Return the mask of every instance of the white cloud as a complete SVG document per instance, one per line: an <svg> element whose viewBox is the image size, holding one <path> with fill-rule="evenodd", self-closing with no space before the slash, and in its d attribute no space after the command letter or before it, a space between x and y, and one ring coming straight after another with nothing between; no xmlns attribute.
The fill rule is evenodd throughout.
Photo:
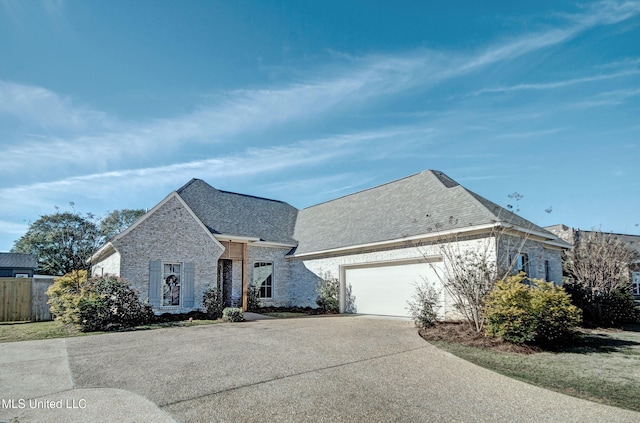
<svg viewBox="0 0 640 423"><path fill-rule="evenodd" d="M144 122L124 122L106 114L81 105L41 87L27 86L9 82L0 82L0 113L20 120L28 133L39 132L37 128L60 129L65 133L52 132L47 139L15 139L0 149L0 155L18 158L6 164L5 171L15 173L23 171L26 161L19 158L30 158L29 167L51 168L51 158L56 157L56 166L62 169L71 164L73 168L67 174L77 174L90 168L111 169L115 164L127 166L130 158L147 163L182 147L218 143L239 142L238 138L258 133L262 138L267 130L293 122L324 117L332 113L339 115L345 109L366 106L376 99L417 88L424 89L445 80L546 47L560 43L594 26L616 23L640 13L640 2L603 2L586 8L584 13L563 16L568 26L530 33L518 38L495 43L477 53L443 52L421 49L394 55L373 55L357 58L347 58L348 65L318 69L317 76L308 76L307 81L270 89L240 90L227 93L215 103L202 106L195 113ZM494 90L542 89L588 81L589 77L547 84L523 84ZM615 77L611 75L592 77L593 79Z"/></svg>
<svg viewBox="0 0 640 423"><path fill-rule="evenodd" d="M49 129L61 129L78 131L112 126L112 123L105 113L89 109L85 107L74 105L72 101L42 87L30 86L0 80L0 116L4 115L17 119L26 125Z"/></svg>
<svg viewBox="0 0 640 423"><path fill-rule="evenodd" d="M518 84L510 86L482 89L469 94L466 96L477 96L485 94L501 93L528 90L546 90L566 87L568 86L617 78L632 75L639 74L640 70L636 69L637 70L628 70L607 74L603 74L565 80L542 83L528 83Z"/></svg>

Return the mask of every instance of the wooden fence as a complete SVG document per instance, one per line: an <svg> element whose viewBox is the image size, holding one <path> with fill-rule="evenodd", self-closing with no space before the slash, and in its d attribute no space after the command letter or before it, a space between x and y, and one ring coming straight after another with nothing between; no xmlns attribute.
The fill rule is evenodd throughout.
<svg viewBox="0 0 640 423"><path fill-rule="evenodd" d="M43 279L35 277L36 278L0 278L0 322L15 321L34 321L51 320L52 318L47 302L48 298L45 293L48 287L53 283L53 279Z"/></svg>

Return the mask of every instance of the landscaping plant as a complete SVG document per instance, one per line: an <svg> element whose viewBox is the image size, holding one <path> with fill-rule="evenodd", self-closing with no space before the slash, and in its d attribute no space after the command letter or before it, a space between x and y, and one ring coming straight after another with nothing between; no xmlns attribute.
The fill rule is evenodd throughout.
<svg viewBox="0 0 640 423"><path fill-rule="evenodd" d="M56 318L64 323L77 325L81 331L96 331L115 330L132 327L150 322L154 316L151 306L140 301L138 292L130 287L129 283L122 279L114 276L108 275L87 279L85 271L78 271L57 279L47 291L50 307Z"/></svg>
<svg viewBox="0 0 640 423"><path fill-rule="evenodd" d="M486 327L486 333L490 336L499 337L507 341L519 344L524 343L547 345L563 342L572 338L574 334L574 328L581 323L581 311L572 304L568 295L561 287L555 287L553 283L535 279L527 279L525 273L521 273L497 282L494 288L488 295L485 309Z"/></svg>
<svg viewBox="0 0 640 423"><path fill-rule="evenodd" d="M318 296L316 303L325 313L338 313L340 304L339 301L339 280L331 275L330 273L324 273L322 278L318 283L316 287L316 292Z"/></svg>
<svg viewBox="0 0 640 423"><path fill-rule="evenodd" d="M228 307L223 309L223 320L230 322L239 322L244 320L244 316L242 308Z"/></svg>
<svg viewBox="0 0 640 423"><path fill-rule="evenodd" d="M410 315L411 315L416 327L423 328L434 326L439 321L438 312L441 306L440 301L440 296L441 292L435 289L434 285L423 279L422 283L416 284L416 289L413 295L412 300L408 301Z"/></svg>
<svg viewBox="0 0 640 423"><path fill-rule="evenodd" d="M206 290L203 294L203 305L205 309L205 313L209 319L213 319L214 320L222 317L224 306L223 298L221 290L217 287L213 287Z"/></svg>
<svg viewBox="0 0 640 423"><path fill-rule="evenodd" d="M637 305L630 291L629 270L629 265L638 259L638 253L630 247L619 237L599 231L583 232L578 231L575 236L574 248L564 253L563 269L568 276L565 286L574 304L583 310L585 323L602 327L620 326L625 323L631 323L638 322L640 315Z"/></svg>

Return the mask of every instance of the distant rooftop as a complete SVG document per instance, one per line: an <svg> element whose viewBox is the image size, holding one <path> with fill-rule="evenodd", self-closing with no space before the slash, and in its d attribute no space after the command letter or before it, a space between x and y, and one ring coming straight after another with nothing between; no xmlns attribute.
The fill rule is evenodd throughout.
<svg viewBox="0 0 640 423"><path fill-rule="evenodd" d="M37 267L37 261L34 255L30 254L14 253L0 253L0 267L23 268L29 268L33 269Z"/></svg>

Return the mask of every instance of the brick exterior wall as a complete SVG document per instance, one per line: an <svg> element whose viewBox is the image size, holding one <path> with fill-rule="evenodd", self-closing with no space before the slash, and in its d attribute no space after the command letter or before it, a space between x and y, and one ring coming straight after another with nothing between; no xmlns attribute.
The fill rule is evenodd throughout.
<svg viewBox="0 0 640 423"><path fill-rule="evenodd" d="M503 269L509 269L509 260L514 254L523 253L527 254L529 261L529 277L537 279L546 279L545 261L547 261L549 266L549 281L558 285L562 285L562 250L548 247L541 243L530 238L523 241L523 239L504 235L500 237L500 253L499 266Z"/></svg>
<svg viewBox="0 0 640 423"><path fill-rule="evenodd" d="M195 268L194 287L194 307L160 307L154 311L158 313L183 313L202 309L202 293L208 288L216 285L217 275L217 261L223 251L222 247L209 236L176 196L172 196L143 221L122 237L112 242L114 246L120 254L120 276L131 283L132 287L138 290L142 299L149 298L149 262L156 260L171 263L194 263ZM109 258L96 266L106 265Z"/></svg>
<svg viewBox="0 0 640 423"><path fill-rule="evenodd" d="M290 250L290 247L281 248L277 247L256 246L248 245L248 283L252 283L254 263L259 262L273 262L273 294L271 299L264 298L260 300L261 306L267 307L271 306L278 307L317 307L316 300L315 287L319 278L307 270L301 262L284 258Z"/></svg>

